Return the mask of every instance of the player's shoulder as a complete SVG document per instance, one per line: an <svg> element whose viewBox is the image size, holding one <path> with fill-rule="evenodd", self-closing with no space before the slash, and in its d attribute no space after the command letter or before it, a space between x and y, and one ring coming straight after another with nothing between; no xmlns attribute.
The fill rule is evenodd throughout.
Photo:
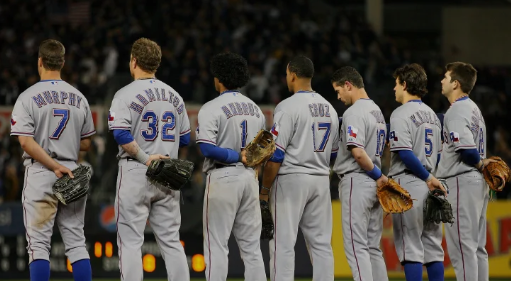
<svg viewBox="0 0 511 281"><path fill-rule="evenodd" d="M289 114L293 112L297 107L295 102L296 100L295 94L281 101L275 108L275 112L281 112Z"/></svg>
<svg viewBox="0 0 511 281"><path fill-rule="evenodd" d="M117 91L114 95L114 99L121 99L126 98L131 94L129 93L133 93L133 90L135 85L134 83L135 81L132 82L126 85Z"/></svg>
<svg viewBox="0 0 511 281"><path fill-rule="evenodd" d="M473 109L478 109L478 108L477 104L468 98L463 100L457 101L451 104L451 105L445 114L444 118L448 120L461 119L466 119L470 117L472 113Z"/></svg>

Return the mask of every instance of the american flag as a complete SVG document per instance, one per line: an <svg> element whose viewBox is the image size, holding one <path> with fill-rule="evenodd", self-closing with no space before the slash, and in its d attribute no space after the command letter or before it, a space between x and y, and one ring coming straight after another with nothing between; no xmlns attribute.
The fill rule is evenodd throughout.
<svg viewBox="0 0 511 281"><path fill-rule="evenodd" d="M83 2L70 3L68 7L68 21L74 24L85 24L89 23L90 19L90 2L88 1L81 1Z"/></svg>

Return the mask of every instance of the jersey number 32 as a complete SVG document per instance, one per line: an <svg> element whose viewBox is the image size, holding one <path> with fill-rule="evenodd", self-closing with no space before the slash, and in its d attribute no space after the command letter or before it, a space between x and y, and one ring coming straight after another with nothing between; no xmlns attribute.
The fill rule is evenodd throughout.
<svg viewBox="0 0 511 281"><path fill-rule="evenodd" d="M141 130L141 134L143 138L147 141L154 141L158 136L159 132L158 123L159 119L156 113L152 111L146 111L142 117L141 122L147 122L148 126L147 130ZM163 124L161 130L162 133L160 138L164 141L168 141L175 142L175 135L170 133L175 129L176 122L174 113L171 111L167 111L162 114L161 120Z"/></svg>

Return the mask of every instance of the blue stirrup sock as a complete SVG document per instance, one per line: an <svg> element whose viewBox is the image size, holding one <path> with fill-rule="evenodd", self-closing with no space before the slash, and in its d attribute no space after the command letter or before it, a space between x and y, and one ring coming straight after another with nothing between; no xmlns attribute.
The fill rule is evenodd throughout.
<svg viewBox="0 0 511 281"><path fill-rule="evenodd" d="M404 263L404 268L406 279L408 281L422 281L422 263L414 262L408 262Z"/></svg>
<svg viewBox="0 0 511 281"><path fill-rule="evenodd" d="M30 276L30 281L49 281L50 275L50 262L47 260L38 259L31 262L29 266Z"/></svg>
<svg viewBox="0 0 511 281"><path fill-rule="evenodd" d="M429 281L444 281L444 267L443 262L432 262L427 264L426 265L427 270L428 274L428 277Z"/></svg>
<svg viewBox="0 0 511 281"><path fill-rule="evenodd" d="M84 259L77 261L72 264L73 274L74 281L91 281L92 279L92 272L91 268L90 259Z"/></svg>

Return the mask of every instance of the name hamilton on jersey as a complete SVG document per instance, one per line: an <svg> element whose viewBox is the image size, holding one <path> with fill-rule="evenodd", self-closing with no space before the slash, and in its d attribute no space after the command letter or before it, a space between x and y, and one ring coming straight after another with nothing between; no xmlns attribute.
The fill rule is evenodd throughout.
<svg viewBox="0 0 511 281"><path fill-rule="evenodd" d="M144 97L141 93L136 95L137 101L132 101L129 107L140 114L142 114L144 107L150 103L156 101L167 101L177 108L177 111L180 115L183 111L184 107L184 103L181 103L181 99L171 91L167 90L168 94L167 98L166 90L162 88L161 89L153 88L155 92L150 88L145 90L144 89L145 95Z"/></svg>
<svg viewBox="0 0 511 281"><path fill-rule="evenodd" d="M53 91L45 91L36 95L32 96L32 100L37 104L38 108L40 108L49 104L65 104L68 99L68 105L74 106L80 108L81 103L83 99L78 95L74 93L70 92L60 91L61 92Z"/></svg>

